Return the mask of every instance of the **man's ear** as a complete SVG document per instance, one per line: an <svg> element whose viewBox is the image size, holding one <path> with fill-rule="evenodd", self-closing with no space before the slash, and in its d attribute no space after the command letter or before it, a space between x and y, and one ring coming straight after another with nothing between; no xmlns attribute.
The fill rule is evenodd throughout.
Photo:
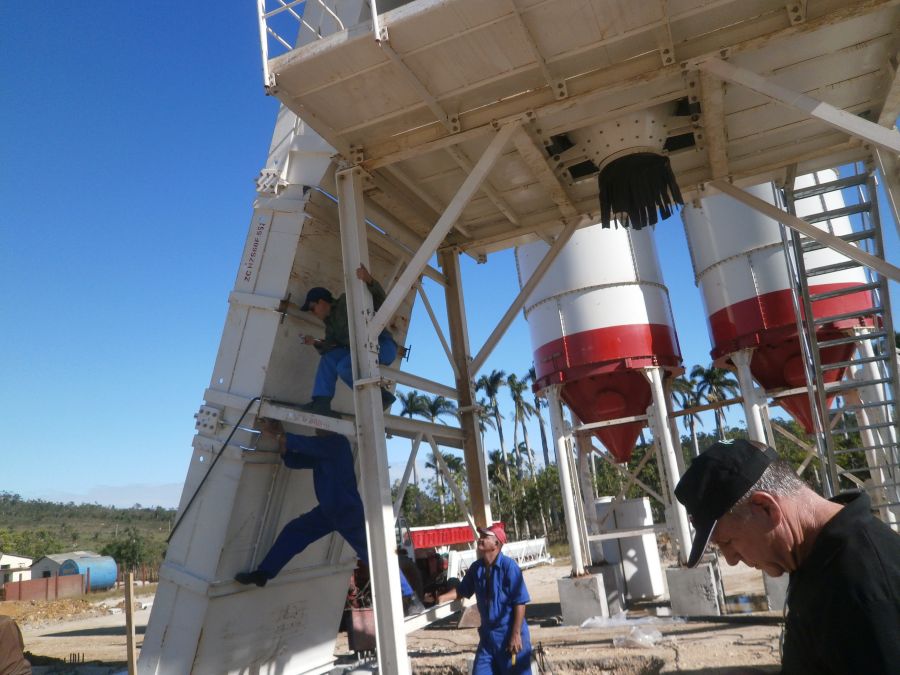
<svg viewBox="0 0 900 675"><path fill-rule="evenodd" d="M769 493L761 491L757 491L752 494L749 501L751 506L759 513L763 514L768 521L770 528L774 528L780 524L784 517L780 501L776 497Z"/></svg>

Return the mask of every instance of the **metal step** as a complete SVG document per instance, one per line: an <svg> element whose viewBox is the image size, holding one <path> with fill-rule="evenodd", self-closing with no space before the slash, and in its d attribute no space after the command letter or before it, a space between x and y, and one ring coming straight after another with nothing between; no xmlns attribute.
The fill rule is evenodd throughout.
<svg viewBox="0 0 900 675"><path fill-rule="evenodd" d="M877 408L890 408L896 402L892 399L888 400L861 404L848 405L841 408L842 411L850 411Z"/></svg>
<svg viewBox="0 0 900 675"><path fill-rule="evenodd" d="M808 223L813 224L838 218L871 211L871 202L863 202L848 206L803 217Z"/></svg>
<svg viewBox="0 0 900 675"><path fill-rule="evenodd" d="M896 448L898 444L892 443L887 444L878 444L870 446L864 446L855 448L835 450L834 455L857 453L858 452L864 452L868 450L875 450L889 448Z"/></svg>
<svg viewBox="0 0 900 675"><path fill-rule="evenodd" d="M873 238L876 234L874 230L865 230L837 237L844 241L850 243L861 241L867 239ZM808 252L828 248L827 246L819 242L812 240L802 242L802 248L804 252Z"/></svg>
<svg viewBox="0 0 900 675"><path fill-rule="evenodd" d="M792 194L795 201L851 187L865 184L868 177L864 174L856 174L854 175L829 182L793 190Z"/></svg>
<svg viewBox="0 0 900 675"><path fill-rule="evenodd" d="M895 427L897 425L892 422L887 422L885 423L880 423L854 427L846 427L836 428L832 430L833 434L844 434L842 433L850 434L859 432L863 430L869 430L874 429ZM841 409L833 411L838 413L845 412Z"/></svg>
<svg viewBox="0 0 900 675"><path fill-rule="evenodd" d="M895 470L899 467L895 464L877 464L870 467L869 465L852 469L842 469L842 473L847 473L854 474L865 471L882 469L891 470Z"/></svg>
<svg viewBox="0 0 900 675"><path fill-rule="evenodd" d="M846 319L860 318L874 314L883 312L883 308L880 306L876 306L867 309L848 312L827 317L814 318L814 325L823 325L834 322L848 320Z"/></svg>
<svg viewBox="0 0 900 675"><path fill-rule="evenodd" d="M881 378L874 380L865 380L859 381L855 380L846 382L839 382L834 386L827 388L827 392L830 393L850 390L868 386L873 386L879 384L888 383L892 382L891 378ZM841 410L837 410L833 412L838 412Z"/></svg>
<svg viewBox="0 0 900 675"><path fill-rule="evenodd" d="M856 366L867 363L878 362L887 362L890 360L885 356L875 356L873 357L869 357L825 364L822 364L821 369L823 371L831 370Z"/></svg>
<svg viewBox="0 0 900 675"><path fill-rule="evenodd" d="M853 269L862 267L861 264L851 260L845 262L814 268L808 268L805 270L806 276L816 276L828 274L835 272Z"/></svg>
<svg viewBox="0 0 900 675"><path fill-rule="evenodd" d="M822 300L862 292L874 290L881 290L881 284L878 282L871 282L873 283L862 284L839 289L822 293L810 294L810 300L814 302L818 300Z"/></svg>
<svg viewBox="0 0 900 675"><path fill-rule="evenodd" d="M817 342L819 349L839 345L860 342L867 340L872 340L879 339L886 336L887 332L883 331L875 331L857 335L839 338Z"/></svg>

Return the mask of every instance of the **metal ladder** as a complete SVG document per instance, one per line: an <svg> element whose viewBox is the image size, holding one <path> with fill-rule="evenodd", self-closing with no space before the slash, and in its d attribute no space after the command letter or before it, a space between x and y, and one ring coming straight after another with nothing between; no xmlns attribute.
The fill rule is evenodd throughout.
<svg viewBox="0 0 900 675"><path fill-rule="evenodd" d="M825 264L815 260L826 247L782 225L782 237L791 280L819 458L823 465L823 488L827 497L848 489L866 489L881 518L896 529L900 518L900 451L898 447L898 396L900 380L887 278L835 252ZM853 174L823 183L816 173L812 185L796 187L795 175L789 175L783 190L785 208L792 214L832 231L836 220L847 218L851 226L833 234L882 259L884 252L874 173L860 163L853 165ZM870 295L871 306L834 311L823 306L823 301L844 298L864 291ZM855 269L863 271L858 285L822 289L824 275ZM853 345L854 351L850 358L823 358L823 351ZM797 214L797 204L803 200L803 213ZM840 369L846 369L842 378L835 378ZM812 304L818 302L815 315Z"/></svg>

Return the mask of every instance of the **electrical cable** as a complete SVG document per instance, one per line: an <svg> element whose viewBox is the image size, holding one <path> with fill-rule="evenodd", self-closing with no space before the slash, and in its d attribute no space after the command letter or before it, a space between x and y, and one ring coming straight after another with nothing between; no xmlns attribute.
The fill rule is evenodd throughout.
<svg viewBox="0 0 900 675"><path fill-rule="evenodd" d="M216 455L202 479L188 502L173 526L166 540L167 545L171 540L204 484L216 464L246 415L249 411L252 405L262 398L258 396L250 400L246 407Z"/></svg>

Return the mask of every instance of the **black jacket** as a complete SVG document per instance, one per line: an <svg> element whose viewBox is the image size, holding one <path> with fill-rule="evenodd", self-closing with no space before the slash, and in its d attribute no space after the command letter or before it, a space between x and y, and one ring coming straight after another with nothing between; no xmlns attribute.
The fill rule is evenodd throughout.
<svg viewBox="0 0 900 675"><path fill-rule="evenodd" d="M831 500L846 505L820 532L808 557L790 577L782 672L786 675L813 673L817 675L857 674L874 675L900 672L900 536L871 514L870 499L863 493L847 493Z"/></svg>

